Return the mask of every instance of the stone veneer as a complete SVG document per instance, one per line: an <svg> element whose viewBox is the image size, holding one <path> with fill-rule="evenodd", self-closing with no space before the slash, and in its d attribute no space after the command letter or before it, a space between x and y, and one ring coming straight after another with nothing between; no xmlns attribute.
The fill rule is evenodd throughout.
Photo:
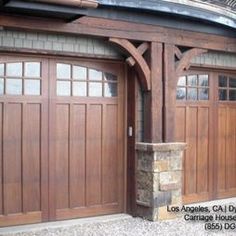
<svg viewBox="0 0 236 236"><path fill-rule="evenodd" d="M136 198L137 208L137 215L149 220L154 221L175 218L177 215L167 212L167 205L182 206L182 168L183 152L186 147L186 143L162 143L158 144L144 143L137 143L136 146L137 157L136 178L137 194Z"/></svg>

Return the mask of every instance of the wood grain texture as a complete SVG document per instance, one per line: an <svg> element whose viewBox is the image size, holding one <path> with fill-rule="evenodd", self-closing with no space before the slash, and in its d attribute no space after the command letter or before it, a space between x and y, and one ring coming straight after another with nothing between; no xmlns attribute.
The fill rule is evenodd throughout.
<svg viewBox="0 0 236 236"><path fill-rule="evenodd" d="M83 17L72 23L66 23L53 20L50 21L46 19L37 19L29 17L17 17L5 15L0 15L0 25L7 28L30 30L35 30L43 32L65 33L106 37L123 38L123 39L153 42L162 42L170 44L207 49L231 52L236 52L236 41L234 38L230 38L219 36L193 32L189 31L181 31L174 29L135 23L131 23L123 21L117 21L113 20L89 17Z"/></svg>

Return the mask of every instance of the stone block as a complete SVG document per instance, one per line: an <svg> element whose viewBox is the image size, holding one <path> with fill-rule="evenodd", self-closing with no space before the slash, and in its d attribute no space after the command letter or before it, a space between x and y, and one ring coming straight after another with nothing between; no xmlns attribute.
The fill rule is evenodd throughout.
<svg viewBox="0 0 236 236"><path fill-rule="evenodd" d="M173 182L168 182L170 183L160 184L160 190L163 191L170 191L175 190L181 188L181 183Z"/></svg>
<svg viewBox="0 0 236 236"><path fill-rule="evenodd" d="M138 155L137 166L137 170L151 172L153 171L153 160L151 155L143 153L139 154Z"/></svg>
<svg viewBox="0 0 236 236"><path fill-rule="evenodd" d="M161 172L160 175L160 184L164 184L175 183L181 183L182 179L182 171L169 171L167 172Z"/></svg>
<svg viewBox="0 0 236 236"><path fill-rule="evenodd" d="M183 164L182 160L183 160L182 154L178 157L171 157L170 160L170 169L174 171L175 170L182 170L183 168Z"/></svg>
<svg viewBox="0 0 236 236"><path fill-rule="evenodd" d="M159 192L154 195L153 204L152 204L154 208L157 208L162 206L166 206L170 204L171 204L172 197L171 192Z"/></svg>
<svg viewBox="0 0 236 236"><path fill-rule="evenodd" d="M169 161L167 160L160 160L162 161L158 160L160 161L154 161L153 167L153 171L156 172L164 172L169 170Z"/></svg>
<svg viewBox="0 0 236 236"><path fill-rule="evenodd" d="M143 189L137 189L137 196L136 200L143 203L144 204L150 206L152 205L153 193L147 190Z"/></svg>
<svg viewBox="0 0 236 236"><path fill-rule="evenodd" d="M152 173L142 171L138 171L136 174L137 182L137 188L140 189L146 189L151 192L153 191L153 178Z"/></svg>

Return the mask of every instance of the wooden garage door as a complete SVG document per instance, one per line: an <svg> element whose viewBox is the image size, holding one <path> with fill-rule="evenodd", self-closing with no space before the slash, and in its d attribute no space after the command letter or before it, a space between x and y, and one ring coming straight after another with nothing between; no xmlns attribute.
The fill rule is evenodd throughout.
<svg viewBox="0 0 236 236"><path fill-rule="evenodd" d="M124 90L123 73L122 65L98 62L74 61L60 61L49 59L6 57L1 57L0 66L0 199L0 226L32 223L45 221L122 212L124 208L124 150L123 146L124 140L123 94Z"/></svg>
<svg viewBox="0 0 236 236"><path fill-rule="evenodd" d="M190 72L186 75L179 78L177 89L176 126L176 139L179 141L187 142L188 146L184 158L184 169L183 188L184 202L189 203L203 201L225 197L236 196L236 180L235 176L236 168L236 156L235 152L236 136L236 129L235 125L236 121L236 98L234 84L236 84L236 78L233 76L228 76L217 73L203 72ZM222 87L222 77L226 78L225 87Z"/></svg>

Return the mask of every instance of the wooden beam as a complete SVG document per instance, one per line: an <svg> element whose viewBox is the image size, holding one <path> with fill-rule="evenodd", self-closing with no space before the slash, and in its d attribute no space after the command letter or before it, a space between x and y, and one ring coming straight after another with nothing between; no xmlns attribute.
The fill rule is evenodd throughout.
<svg viewBox="0 0 236 236"><path fill-rule="evenodd" d="M141 45L139 45L137 49L140 54L142 55L148 50L149 46L150 45L146 42L142 43ZM135 65L135 61L133 57L131 55L130 57L126 59L126 61L131 67Z"/></svg>
<svg viewBox="0 0 236 236"><path fill-rule="evenodd" d="M176 106L176 81L175 60L175 46L170 44L165 44L164 47L164 103L163 101L164 107L164 141L167 142L174 142L175 140L175 112Z"/></svg>
<svg viewBox="0 0 236 236"><path fill-rule="evenodd" d="M191 64L191 60L195 57L201 54L206 53L209 51L207 50L198 48L194 48L192 49L191 49L182 54L182 58L177 62L176 63L176 77L178 78L186 68L187 70Z"/></svg>
<svg viewBox="0 0 236 236"><path fill-rule="evenodd" d="M181 59L183 55L179 48L176 46L175 46L174 50L176 57L180 60Z"/></svg>
<svg viewBox="0 0 236 236"><path fill-rule="evenodd" d="M125 39L111 38L110 37L109 41L119 46L123 49L127 51L134 59L136 63L139 75L141 85L143 90L147 91L151 89L150 78L150 70L146 62L142 56L132 43Z"/></svg>
<svg viewBox="0 0 236 236"><path fill-rule="evenodd" d="M150 92L144 94L145 105L144 108L144 142L158 143L163 142L163 120L162 116L163 112L163 92L162 67L163 67L162 63L163 47L162 43L151 42L150 51L150 57L151 79L151 88L152 88Z"/></svg>
<svg viewBox="0 0 236 236"><path fill-rule="evenodd" d="M87 35L98 36L106 38L113 37L118 38L122 38L130 40L134 40L152 42L164 42L169 44L192 47L199 47L199 48L236 53L236 38L223 37L221 36L193 32L167 28L157 26L133 23L122 21L88 17L82 17L78 20L70 23L66 23L58 20L50 20L41 18L12 16L1 14L0 17L0 26L2 26L11 29L25 30L43 32L66 33L77 35Z"/></svg>

